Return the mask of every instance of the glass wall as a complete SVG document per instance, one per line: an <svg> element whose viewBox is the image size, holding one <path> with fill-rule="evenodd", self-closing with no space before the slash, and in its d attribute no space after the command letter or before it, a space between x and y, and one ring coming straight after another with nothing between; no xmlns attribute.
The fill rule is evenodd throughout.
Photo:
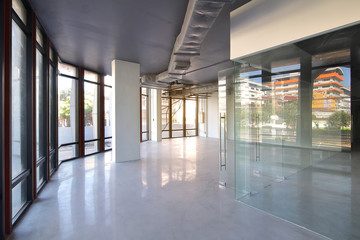
<svg viewBox="0 0 360 240"><path fill-rule="evenodd" d="M111 127L112 115L112 77L110 76L105 76L104 81L104 132L104 143L105 145L103 149L108 150L112 149L112 131Z"/></svg>
<svg viewBox="0 0 360 240"><path fill-rule="evenodd" d="M49 99L49 106L48 104L49 110L49 145L50 173L52 173L57 167L57 147L56 141L57 143L56 122L57 111L56 113L57 106L56 95L57 87L56 89L57 84L56 77L56 63L55 59L54 52L50 46L49 57L49 66L48 72L49 70L49 79L48 83L49 91L48 95Z"/></svg>
<svg viewBox="0 0 360 240"><path fill-rule="evenodd" d="M78 69L73 66L59 62L58 65L59 72L60 74L58 78L58 129L59 161L61 161L79 157L79 147L78 124Z"/></svg>
<svg viewBox="0 0 360 240"><path fill-rule="evenodd" d="M352 124L351 117L351 54L349 40L344 40L343 33L334 32L325 37L316 38L237 60L234 76L235 144L236 198L250 205L335 239L347 239L345 232L351 232L351 215L347 207L351 205L352 197L351 193L350 174L352 165L350 156ZM330 44L321 40L330 38L335 41ZM337 219L342 219L343 224L339 227Z"/></svg>
<svg viewBox="0 0 360 240"><path fill-rule="evenodd" d="M162 138L170 138L185 137L198 136L198 97L179 98L171 97L164 97L165 93L163 90L162 95Z"/></svg>
<svg viewBox="0 0 360 240"><path fill-rule="evenodd" d="M3 155L5 154L0 154L0 238L5 238L4 229L4 160ZM4 43L4 31L3 27L0 27L0 67L1 65L0 72L0 99L4 100L3 96L4 78ZM0 152L2 153L4 152L3 143L3 108L3 104L0 104ZM3 0L0 4L0 12L4 14L4 3ZM4 17L0 17L0 26L4 26Z"/></svg>
<svg viewBox="0 0 360 240"><path fill-rule="evenodd" d="M100 118L99 113L99 105L100 107L99 96L100 87L99 80L99 74L84 70L84 118L85 150L85 155L96 153L100 151L100 126L99 122Z"/></svg>
<svg viewBox="0 0 360 240"><path fill-rule="evenodd" d="M11 209L12 219L17 219L22 210L30 200L28 193L28 188L30 187L31 179L30 171L31 167L31 151L29 151L31 135L31 129L29 123L31 123L31 113L27 103L32 101L28 93L28 89L31 89L31 85L30 76L28 72L28 61L29 37L26 33L28 32L27 23L27 12L21 0L12 1L13 11L12 27L11 70L11 124L11 163L12 195L11 199L12 204Z"/></svg>
<svg viewBox="0 0 360 240"><path fill-rule="evenodd" d="M148 141L149 139L149 108L150 104L149 99L149 89L145 88L141 88L141 135L141 141Z"/></svg>
<svg viewBox="0 0 360 240"><path fill-rule="evenodd" d="M161 105L162 111L162 137L163 139L167 138L171 138L170 132L171 134L170 127L171 122L170 119L170 110L171 112L170 105L170 98L167 98L163 97L162 100L162 107Z"/></svg>
<svg viewBox="0 0 360 240"><path fill-rule="evenodd" d="M185 101L185 105L186 113L185 111L186 127L186 136L197 136L197 125L198 119L197 117L198 107L197 105L198 103L196 98L192 99L186 99Z"/></svg>
<svg viewBox="0 0 360 240"><path fill-rule="evenodd" d="M46 180L47 162L47 130L46 132L47 126L46 95L46 85L45 78L46 74L45 67L45 57L46 53L43 47L44 46L42 34L40 28L36 27L36 86L35 90L36 102L36 107L35 111L36 115L36 174L37 177L36 186L38 190L44 184Z"/></svg>
<svg viewBox="0 0 360 240"><path fill-rule="evenodd" d="M171 98L171 104L172 112L171 116L172 126L171 130L172 132L172 137L184 137L184 99L181 99Z"/></svg>
<svg viewBox="0 0 360 240"><path fill-rule="evenodd" d="M49 151L56 151L56 140L57 134L56 127L56 74L54 60L54 51L50 54L48 50L50 42L33 12L28 1L12 0L1 3L0 7L2 11L1 23L10 23L8 28L1 27L1 61L2 65L1 72L2 105L1 120L6 128L1 128L1 139L8 139L1 149L4 165L0 164L0 169L4 166L2 183L4 187L0 189L2 194L1 200L4 204L4 209L1 208L1 214L6 232L10 232L13 226L20 218L30 204L37 196L39 191L48 180L49 157L54 170L57 166L55 154L49 156ZM52 67L47 64L50 57L52 63ZM3 53L3 48L9 50ZM49 79L55 79L52 83ZM11 41L3 41L7 39Z"/></svg>

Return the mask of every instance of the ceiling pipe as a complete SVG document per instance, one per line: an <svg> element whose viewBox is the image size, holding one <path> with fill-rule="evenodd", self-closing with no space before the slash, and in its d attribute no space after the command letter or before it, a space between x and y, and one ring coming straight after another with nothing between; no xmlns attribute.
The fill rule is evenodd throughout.
<svg viewBox="0 0 360 240"><path fill-rule="evenodd" d="M168 96L173 97L179 97L184 98L195 95L198 95L211 93L218 92L218 83L216 82L214 83L210 83L205 85L197 86L199 87L186 88L170 90L168 92Z"/></svg>
<svg viewBox="0 0 360 240"><path fill-rule="evenodd" d="M213 25L219 15L225 4L233 2L235 0L189 0L187 9L181 31L176 40L171 56L169 65L167 70L159 74L146 74L141 77L141 83L144 84L151 82L154 86L157 83L170 83L177 80L181 80L183 75L185 75L187 70L191 67L191 59L195 56L200 55L200 48L207 34Z"/></svg>

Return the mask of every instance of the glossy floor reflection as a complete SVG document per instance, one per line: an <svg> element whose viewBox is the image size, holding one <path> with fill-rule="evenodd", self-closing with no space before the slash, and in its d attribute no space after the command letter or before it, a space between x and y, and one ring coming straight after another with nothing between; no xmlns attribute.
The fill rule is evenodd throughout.
<svg viewBox="0 0 360 240"><path fill-rule="evenodd" d="M111 158L111 152L63 163L26 214L16 227L9 239L127 239L131 240L142 239L182 239L222 239L326 239L317 234L236 201L233 190L218 188L218 140L198 138L164 140L162 143L146 142L141 144L141 161L114 163Z"/></svg>

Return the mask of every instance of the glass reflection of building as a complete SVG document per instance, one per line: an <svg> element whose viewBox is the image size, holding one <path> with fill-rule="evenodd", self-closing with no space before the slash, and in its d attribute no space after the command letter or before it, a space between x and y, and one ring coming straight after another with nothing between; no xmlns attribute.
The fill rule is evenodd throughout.
<svg viewBox="0 0 360 240"><path fill-rule="evenodd" d="M348 236L352 229L352 224L344 224L339 232L323 230L328 226L333 226L339 216L348 223L354 216L343 208L350 205L356 196L349 194L354 186L345 182L356 179L350 173L354 171L350 151L356 149L354 138L357 132L354 122L355 108L357 99L353 91L354 81L358 77L356 69L358 62L356 52L351 44L355 40L350 37L360 30L355 26L266 51L236 59L233 71L228 71L227 82L221 91L229 93L234 88L234 106L227 107L219 112L234 116L235 145L234 143L235 180L233 184L229 176L229 170L225 171L221 168L222 159L229 160L230 138L220 140L220 148L227 152L220 154L220 184L224 178L230 186L234 185L237 199L245 203L330 237L336 238ZM330 213L326 220L322 217L325 211ZM224 77L219 78L219 91ZM337 203L328 199L339 199ZM232 84L228 83L233 74ZM341 38L348 33L347 38ZM329 42L322 39L332 39ZM232 127L227 125L228 131ZM227 99L228 95L221 97Z"/></svg>

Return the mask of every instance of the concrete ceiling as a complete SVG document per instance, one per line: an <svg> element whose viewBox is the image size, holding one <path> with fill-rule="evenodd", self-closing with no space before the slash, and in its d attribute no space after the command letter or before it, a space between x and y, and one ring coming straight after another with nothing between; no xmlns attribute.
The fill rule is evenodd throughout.
<svg viewBox="0 0 360 240"><path fill-rule="evenodd" d="M60 1L54 0L29 0L40 22L63 61L85 67L91 70L111 75L111 60L116 59L140 63L141 74L150 73L159 73L167 69L175 40L181 29L188 2L187 0L77 0L64 0ZM201 50L201 55L193 58L192 65L184 79L196 83L216 81L218 70L232 66L229 60L230 30L229 16L231 9L242 5L250 0L238 0L234 5L225 7L204 41Z"/></svg>

